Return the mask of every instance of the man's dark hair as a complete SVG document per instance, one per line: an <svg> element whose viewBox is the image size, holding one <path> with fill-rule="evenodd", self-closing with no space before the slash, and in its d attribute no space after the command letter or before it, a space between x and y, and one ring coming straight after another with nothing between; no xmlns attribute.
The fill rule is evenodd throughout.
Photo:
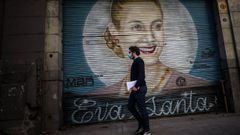
<svg viewBox="0 0 240 135"><path fill-rule="evenodd" d="M140 49L136 46L130 46L129 49L131 52L135 52L138 57L140 54Z"/></svg>

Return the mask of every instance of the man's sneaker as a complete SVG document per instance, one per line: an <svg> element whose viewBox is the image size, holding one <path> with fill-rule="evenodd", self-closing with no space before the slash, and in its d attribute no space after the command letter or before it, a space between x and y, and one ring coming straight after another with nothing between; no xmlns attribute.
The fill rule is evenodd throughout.
<svg viewBox="0 0 240 135"><path fill-rule="evenodd" d="M143 129L142 128L138 128L135 132L135 135L139 135L143 133Z"/></svg>
<svg viewBox="0 0 240 135"><path fill-rule="evenodd" d="M144 132L143 135L151 135L151 132L149 130L148 132Z"/></svg>

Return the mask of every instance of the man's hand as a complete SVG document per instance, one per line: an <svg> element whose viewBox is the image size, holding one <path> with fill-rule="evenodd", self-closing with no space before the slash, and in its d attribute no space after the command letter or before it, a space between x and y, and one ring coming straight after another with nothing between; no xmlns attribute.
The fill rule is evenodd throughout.
<svg viewBox="0 0 240 135"><path fill-rule="evenodd" d="M136 88L135 85L132 89L132 91L138 91L140 87Z"/></svg>

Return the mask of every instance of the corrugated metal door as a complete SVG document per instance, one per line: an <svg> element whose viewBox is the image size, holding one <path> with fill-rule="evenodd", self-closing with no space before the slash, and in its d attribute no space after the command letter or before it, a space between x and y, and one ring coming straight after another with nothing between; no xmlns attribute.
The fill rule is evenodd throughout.
<svg viewBox="0 0 240 135"><path fill-rule="evenodd" d="M215 111L223 109L223 105L220 86L221 74L219 62L217 38L212 3L206 0L134 0L115 0L111 1L107 0L63 0L63 40L64 84L64 116L65 122L72 123L87 123L127 119L131 118L126 106L129 93L126 88L126 82L129 81L129 70L132 61L127 58L128 47L134 45L138 46L141 51L141 56L145 62L146 81L148 89L147 98L147 109L150 117L185 114Z"/></svg>

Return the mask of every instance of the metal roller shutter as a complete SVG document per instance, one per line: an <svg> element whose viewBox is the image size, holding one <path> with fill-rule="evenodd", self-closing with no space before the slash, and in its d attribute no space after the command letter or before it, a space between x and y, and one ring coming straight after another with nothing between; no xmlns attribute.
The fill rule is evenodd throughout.
<svg viewBox="0 0 240 135"><path fill-rule="evenodd" d="M146 81L148 86L147 103L147 109L150 117L186 114L207 112L223 110L223 104L221 92L222 90L220 83L221 75L218 52L218 47L215 23L213 12L212 3L206 0L160 0L160 2L140 1L142 2L131 2L127 4L114 6L118 0L113 1L105 0L63 0L63 51L64 73L64 90L63 97L64 118L65 122L78 124L85 123L100 122L133 118L126 108L128 96L125 84L129 79L129 69L132 61L127 58L128 48L131 44L140 47L141 55L145 62Z"/></svg>

